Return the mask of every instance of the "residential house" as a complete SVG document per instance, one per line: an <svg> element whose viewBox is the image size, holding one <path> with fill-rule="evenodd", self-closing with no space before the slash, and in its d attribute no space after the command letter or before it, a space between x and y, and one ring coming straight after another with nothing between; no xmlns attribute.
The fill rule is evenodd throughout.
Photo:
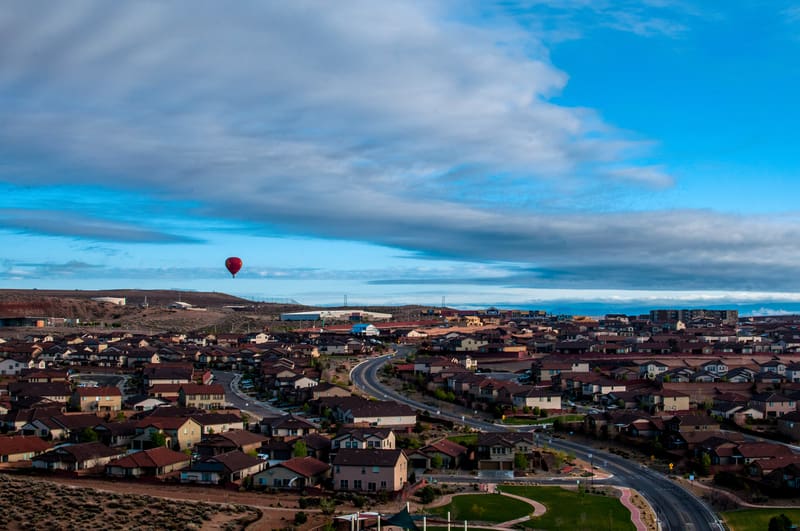
<svg viewBox="0 0 800 531"><path fill-rule="evenodd" d="M37 469L72 471L71 472L84 471L104 466L112 460L121 457L126 453L122 450L113 449L99 442L82 443L63 445L32 458L32 466Z"/></svg>
<svg viewBox="0 0 800 531"><path fill-rule="evenodd" d="M224 387L219 384L203 385L199 384L182 384L179 391L178 402L182 407L192 407L200 409L219 409L225 407L226 404Z"/></svg>
<svg viewBox="0 0 800 531"><path fill-rule="evenodd" d="M300 437L312 433L316 433L320 430L317 425L302 418L290 414L275 418L264 418L260 423L260 428L263 433L271 437Z"/></svg>
<svg viewBox="0 0 800 531"><path fill-rule="evenodd" d="M642 405L654 412L665 412L688 411L690 408L690 398L687 394L671 389L662 389L655 391L647 392L642 395Z"/></svg>
<svg viewBox="0 0 800 531"><path fill-rule="evenodd" d="M155 384L147 390L148 397L161 400L170 403L177 403L178 401L181 386L186 384L163 383L161 384Z"/></svg>
<svg viewBox="0 0 800 531"><path fill-rule="evenodd" d="M330 462L330 458L332 442L328 437L316 433L312 433L303 436L302 439L306 446L307 456L313 457L325 462Z"/></svg>
<svg viewBox="0 0 800 531"><path fill-rule="evenodd" d="M79 387L74 390L70 399L70 407L74 410L88 412L113 412L122 410L122 394L120 389L115 386L109 386L105 387Z"/></svg>
<svg viewBox="0 0 800 531"><path fill-rule="evenodd" d="M51 445L38 437L18 436L0 436L0 463L11 463L30 460L42 453L50 449Z"/></svg>
<svg viewBox="0 0 800 531"><path fill-rule="evenodd" d="M108 463L105 467L106 475L113 477L124 478L157 477L188 467L191 462L191 457L181 452L177 452L165 447L157 447L146 450L135 452Z"/></svg>
<svg viewBox="0 0 800 531"><path fill-rule="evenodd" d="M98 434L99 441L111 447L129 447L133 439L136 435L136 427L139 421L124 421L122 422L107 422L101 423L93 427L94 431Z"/></svg>
<svg viewBox="0 0 800 531"><path fill-rule="evenodd" d="M247 454L257 452L267 438L262 435L244 430L231 430L221 433L216 433L204 436L201 442L195 445L195 453L202 457L209 457L236 450L240 451Z"/></svg>
<svg viewBox="0 0 800 531"><path fill-rule="evenodd" d="M264 460L246 454L237 450L202 459L194 464L189 468L181 470L180 481L184 483L212 484L221 485L231 483L236 483L265 469L267 464Z"/></svg>
<svg viewBox="0 0 800 531"><path fill-rule="evenodd" d="M793 441L800 441L800 411L794 411L785 414L777 419L777 426L778 432L788 437Z"/></svg>
<svg viewBox="0 0 800 531"><path fill-rule="evenodd" d="M710 373L719 378L723 377L729 370L728 365L723 361L719 359L714 359L716 360L709 361L700 365L700 369L708 373Z"/></svg>
<svg viewBox="0 0 800 531"><path fill-rule="evenodd" d="M788 365L787 365L785 370L785 374L787 381L792 383L796 383L800 382L800 363L793 363Z"/></svg>
<svg viewBox="0 0 800 531"><path fill-rule="evenodd" d="M83 434L88 430L94 428L100 419L94 414L88 413L82 414L61 414L44 417L38 417L27 423L20 430L23 435L34 435L53 440L68 440L74 442L79 442Z"/></svg>
<svg viewBox="0 0 800 531"><path fill-rule="evenodd" d="M232 430L242 430L245 428L243 419L236 413L209 412L207 413L189 413L188 416L197 422L201 426L203 434L222 433Z"/></svg>
<svg viewBox="0 0 800 531"><path fill-rule="evenodd" d="M142 450L157 446L157 439L163 435L166 446L175 450L181 450L192 447L202 439L202 427L195 419L187 417L154 417L150 416L139 421L136 426L136 435L132 441L132 448Z"/></svg>
<svg viewBox="0 0 800 531"><path fill-rule="evenodd" d="M416 413L408 406L391 401L368 400L358 397L334 397L322 399L318 402L320 406L330 408L335 419L345 424L349 424L410 430L416 423Z"/></svg>
<svg viewBox="0 0 800 531"><path fill-rule="evenodd" d="M341 448L358 448L365 449L369 448L386 449L396 449L396 440L394 432L388 428L345 428L341 433L333 438L331 442L331 448L334 453Z"/></svg>
<svg viewBox="0 0 800 531"><path fill-rule="evenodd" d="M738 367L730 370L725 374L725 378L728 382L733 383L746 383L754 381L755 371L746 367Z"/></svg>
<svg viewBox="0 0 800 531"><path fill-rule="evenodd" d="M28 363L24 359L10 358L0 359L0 376L5 375L9 375L13 376L18 375L24 370L28 368Z"/></svg>
<svg viewBox="0 0 800 531"><path fill-rule="evenodd" d="M330 477L331 466L313 457L296 457L277 464L263 471L256 473L253 477L253 484L257 486L284 489L301 489L309 487L317 487L322 485L324 481Z"/></svg>
<svg viewBox="0 0 800 531"><path fill-rule="evenodd" d="M513 405L519 408L527 408L531 409L538 408L541 410L561 410L562 406L561 401L561 393L543 389L529 388L521 392L518 392L513 395Z"/></svg>
<svg viewBox="0 0 800 531"><path fill-rule="evenodd" d="M66 404L69 402L72 392L70 385L65 382L13 382L8 385L9 393L13 400L18 401L24 398L43 398L55 403Z"/></svg>
<svg viewBox="0 0 800 531"><path fill-rule="evenodd" d="M181 363L179 364L154 364L143 367L142 374L145 387L149 388L155 385L166 384L192 384L195 370L192 364L187 364Z"/></svg>
<svg viewBox="0 0 800 531"><path fill-rule="evenodd" d="M333 460L333 486L335 491L346 491L369 492L384 491L395 492L401 490L407 482L408 474L408 461L404 452L400 449L390 450L366 449L349 449L345 448L339 450Z"/></svg>
<svg viewBox="0 0 800 531"><path fill-rule="evenodd" d="M745 442L737 446L733 457L736 462L746 465L750 465L756 461L761 460L768 460L773 458L790 456L794 455L791 449L781 444L762 442Z"/></svg>
<svg viewBox="0 0 800 531"><path fill-rule="evenodd" d="M480 470L513 470L514 459L516 454L522 454L528 456L533 452L536 446L534 434L525 432L484 432L478 434L477 449L478 465Z"/></svg>
<svg viewBox="0 0 800 531"><path fill-rule="evenodd" d="M781 376L785 376L786 369L787 365L779 360L774 359L759 365L759 373L773 373Z"/></svg>
<svg viewBox="0 0 800 531"><path fill-rule="evenodd" d="M644 378L654 380L661 374L669 370L669 366L656 360L651 360L639 365L639 374L640 378Z"/></svg>
<svg viewBox="0 0 800 531"><path fill-rule="evenodd" d="M446 439L441 439L419 449L415 454L419 454L425 458L425 467L416 466L420 463L414 463L409 455L409 461L411 468L431 468L433 462L437 459L441 463L439 468L446 469L452 469L459 468L465 460L467 455L467 448L461 445Z"/></svg>
<svg viewBox="0 0 800 531"><path fill-rule="evenodd" d="M787 397L779 393L771 392L754 394L748 403L751 407L762 412L765 417L770 418L782 417L786 414L797 410L797 404L795 399Z"/></svg>
<svg viewBox="0 0 800 531"><path fill-rule="evenodd" d="M324 397L347 397L351 396L351 392L348 390L333 384L325 382L321 382L312 389L312 400L317 400Z"/></svg>

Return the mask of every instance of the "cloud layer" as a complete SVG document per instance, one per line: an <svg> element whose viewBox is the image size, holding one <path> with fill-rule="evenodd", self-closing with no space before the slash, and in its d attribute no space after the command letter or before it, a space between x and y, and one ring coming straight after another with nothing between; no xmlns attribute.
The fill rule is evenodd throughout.
<svg viewBox="0 0 800 531"><path fill-rule="evenodd" d="M551 64L540 36L499 16L486 26L446 3L350 1L331 5L312 2L239 2L235 8L210 1L112 3L88 0L63 4L22 1L0 15L0 180L22 186L81 185L143 194L190 204L193 217L238 220L293 234L366 241L411 251L421 256L499 263L506 284L593 287L795 289L799 252L786 245L800 236L795 219L755 219L700 210L598 213L597 204L581 204L579 199L631 186L657 192L676 183L665 166L648 160L654 146L606 123L591 109L565 107L552 102L568 82L568 74ZM135 212L126 211L124 221L75 216L63 220L53 213L22 209L0 212L0 224L8 229L122 242L191 242L174 227L134 226ZM611 14L610 26L640 35L677 35L685 26L664 18L648 19L637 9L611 10L611 5L577 2L575 8Z"/></svg>

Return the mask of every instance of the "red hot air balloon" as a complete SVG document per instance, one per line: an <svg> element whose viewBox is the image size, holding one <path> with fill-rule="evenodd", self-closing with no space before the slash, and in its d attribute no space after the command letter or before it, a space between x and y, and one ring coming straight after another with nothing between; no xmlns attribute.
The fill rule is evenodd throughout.
<svg viewBox="0 0 800 531"><path fill-rule="evenodd" d="M242 266L242 260L237 257L230 257L225 260L225 265L227 269L235 279L235 276L240 270Z"/></svg>

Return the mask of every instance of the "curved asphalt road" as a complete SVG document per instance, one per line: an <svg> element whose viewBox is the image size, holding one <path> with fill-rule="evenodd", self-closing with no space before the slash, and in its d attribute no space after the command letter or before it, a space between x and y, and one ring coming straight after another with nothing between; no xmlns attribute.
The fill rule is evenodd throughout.
<svg viewBox="0 0 800 531"><path fill-rule="evenodd" d="M588 461L590 452L595 462L603 462L603 468L615 476L603 482L633 488L649 501L656 510L662 530L674 530L707 531L724 529L714 512L704 502L663 475L647 467L613 454L585 446L571 441L558 438L549 438L547 442L552 447L570 452ZM353 368L349 377L353 384L367 394L380 399L397 401L452 421L484 431L512 431L514 427L499 425L483 420L437 410L435 407L413 400L380 383L377 372L393 355L389 354L365 361Z"/></svg>

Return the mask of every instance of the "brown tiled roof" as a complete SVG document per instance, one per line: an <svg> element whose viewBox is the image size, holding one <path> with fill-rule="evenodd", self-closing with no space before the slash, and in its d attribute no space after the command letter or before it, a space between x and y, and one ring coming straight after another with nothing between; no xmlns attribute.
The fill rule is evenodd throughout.
<svg viewBox="0 0 800 531"><path fill-rule="evenodd" d="M263 463L261 459L246 454L238 450L234 450L204 460L204 462L216 462L222 464L229 472L233 472L251 467Z"/></svg>
<svg viewBox="0 0 800 531"><path fill-rule="evenodd" d="M125 435L134 434L136 428L139 423L138 421L126 421L122 422L104 422L95 426L95 429L101 428L106 430L113 435Z"/></svg>
<svg viewBox="0 0 800 531"><path fill-rule="evenodd" d="M38 437L30 436L0 436L0 456L5 456L33 452L42 452L50 448L50 445Z"/></svg>
<svg viewBox="0 0 800 531"><path fill-rule="evenodd" d="M349 428L345 428L335 437L338 438L344 436L348 436L354 439L362 441L371 436L383 439L388 438L392 431L390 428L368 427L353 427Z"/></svg>
<svg viewBox="0 0 800 531"><path fill-rule="evenodd" d="M334 465L349 466L371 466L394 467L402 455L402 450L398 449L391 450L371 449L349 449L345 448L339 450L333 462Z"/></svg>
<svg viewBox="0 0 800 531"><path fill-rule="evenodd" d="M792 451L787 447L779 444L759 442L754 442L752 443L743 443L738 445L737 449L742 456L746 458L772 457L776 457L792 455Z"/></svg>
<svg viewBox="0 0 800 531"><path fill-rule="evenodd" d="M268 437L245 430L232 430L217 434L213 437L224 439L239 447L252 444L265 442Z"/></svg>
<svg viewBox="0 0 800 531"><path fill-rule="evenodd" d="M82 443L62 446L54 449L36 458L48 461L62 461L66 456L68 461L80 462L96 458L116 456L124 452L110 448L102 443L96 442L90 442L86 443Z"/></svg>
<svg viewBox="0 0 800 531"><path fill-rule="evenodd" d="M177 394L183 384L162 383L160 384L153 384L148 390L148 394L153 395L159 393L173 393Z"/></svg>
<svg viewBox="0 0 800 531"><path fill-rule="evenodd" d="M204 413L195 413L188 416L193 419L203 426L223 424L232 424L242 422L241 417L233 413Z"/></svg>
<svg viewBox="0 0 800 531"><path fill-rule="evenodd" d="M106 466L111 466L125 468L151 468L162 467L183 462L190 462L190 457L185 454L170 449L165 447L158 447L133 453L112 462Z"/></svg>
<svg viewBox="0 0 800 531"><path fill-rule="evenodd" d="M56 415L52 417L53 421L67 429L72 430L77 430L85 428L92 428L98 424L101 419L92 413L87 413L85 414L72 414Z"/></svg>
<svg viewBox="0 0 800 531"><path fill-rule="evenodd" d="M115 386L107 386L105 387L78 387L74 392L80 397L114 396L123 396L119 388Z"/></svg>
<svg viewBox="0 0 800 531"><path fill-rule="evenodd" d="M154 426L163 430L173 430L178 429L191 419L187 417L146 417L137 423L136 428L145 428L149 426Z"/></svg>
<svg viewBox="0 0 800 531"><path fill-rule="evenodd" d="M311 433L301 437L306 444L307 448L315 450L323 450L331 448L332 443L329 438L319 434L315 433Z"/></svg>
<svg viewBox="0 0 800 531"><path fill-rule="evenodd" d="M312 457L296 457L275 465L277 466L286 468L305 477L312 477L323 473L330 469L329 465L319 460Z"/></svg>
<svg viewBox="0 0 800 531"><path fill-rule="evenodd" d="M203 385L201 384L181 384L181 388L185 395L225 395L224 387L220 384Z"/></svg>
<svg viewBox="0 0 800 531"><path fill-rule="evenodd" d="M461 445L447 439L442 439L422 448L421 451L425 453L428 452L438 452L453 457L460 455L466 452L467 448Z"/></svg>

